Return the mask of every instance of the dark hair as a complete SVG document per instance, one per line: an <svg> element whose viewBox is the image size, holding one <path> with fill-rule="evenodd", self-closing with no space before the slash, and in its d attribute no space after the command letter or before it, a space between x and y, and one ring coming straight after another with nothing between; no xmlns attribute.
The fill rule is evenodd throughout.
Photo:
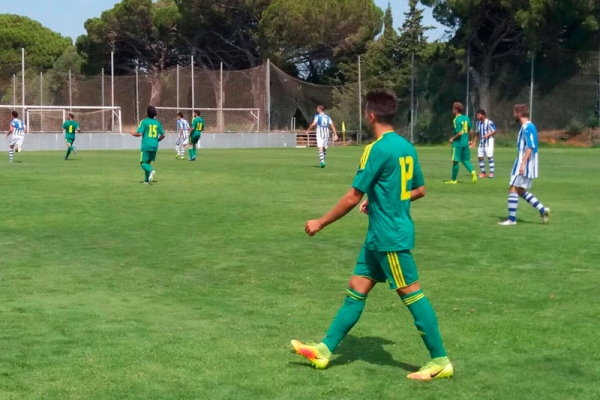
<svg viewBox="0 0 600 400"><path fill-rule="evenodd" d="M157 116L157 112L155 107L151 105L150 104L147 108L147 116L150 118L154 118Z"/></svg>
<svg viewBox="0 0 600 400"><path fill-rule="evenodd" d="M480 114L484 116L486 116L486 111L482 109L481 109L477 111L476 114Z"/></svg>
<svg viewBox="0 0 600 400"><path fill-rule="evenodd" d="M178 114L177 112L177 116L181 118L185 117L184 116L183 113L179 112Z"/></svg>
<svg viewBox="0 0 600 400"><path fill-rule="evenodd" d="M457 111L458 113L463 114L465 109L464 105L463 104L459 102L455 102L453 105L453 109Z"/></svg>
<svg viewBox="0 0 600 400"><path fill-rule="evenodd" d="M74 114L70 113L68 114L69 118L74 119L75 115L74 117Z"/></svg>
<svg viewBox="0 0 600 400"><path fill-rule="evenodd" d="M374 89L367 93L366 98L366 107L367 112L374 114L377 122L381 123L392 124L398 109L398 101L396 95L391 91L387 89Z"/></svg>
<svg viewBox="0 0 600 400"><path fill-rule="evenodd" d="M525 104L516 104L514 107L514 112L520 117L529 117L529 111L530 113L529 106Z"/></svg>
<svg viewBox="0 0 600 400"><path fill-rule="evenodd" d="M318 105L317 108L318 111L323 112L325 109L326 108L322 105Z"/></svg>
<svg viewBox="0 0 600 400"><path fill-rule="evenodd" d="M12 111L11 114L13 118L18 118L18 114L19 115L17 111Z"/></svg>
<svg viewBox="0 0 600 400"><path fill-rule="evenodd" d="M198 110L194 110L194 114L198 116L200 116L200 111Z"/></svg>

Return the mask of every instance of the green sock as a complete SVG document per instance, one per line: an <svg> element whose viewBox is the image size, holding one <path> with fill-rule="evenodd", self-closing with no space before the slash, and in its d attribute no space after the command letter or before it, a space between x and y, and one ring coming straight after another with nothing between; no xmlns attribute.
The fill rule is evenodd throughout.
<svg viewBox="0 0 600 400"><path fill-rule="evenodd" d="M189 151L189 158L192 159L193 157L193 147L189 148L188 153Z"/></svg>
<svg viewBox="0 0 600 400"><path fill-rule="evenodd" d="M456 181L459 171L459 164L455 162L454 161L452 168L452 181Z"/></svg>
<svg viewBox="0 0 600 400"><path fill-rule="evenodd" d="M65 158L69 159L68 158L72 150L72 146L70 147L69 147L67 151L66 156Z"/></svg>
<svg viewBox="0 0 600 400"><path fill-rule="evenodd" d="M150 174L152 171L153 170L150 164L146 163L141 163L141 166L142 168L145 172L145 182L148 182Z"/></svg>
<svg viewBox="0 0 600 400"><path fill-rule="evenodd" d="M471 161L464 161L463 163L464 165L471 174L473 173L474 169L471 163L469 162Z"/></svg>
<svg viewBox="0 0 600 400"><path fill-rule="evenodd" d="M193 152L194 158L198 157L197 156L197 149L194 145Z"/></svg>
<svg viewBox="0 0 600 400"><path fill-rule="evenodd" d="M401 297L402 301L406 304L415 321L415 325L419 332L425 345L429 351L432 359L447 356L439 330L437 317L434 310L429 301L425 296L422 290L419 290L410 294Z"/></svg>
<svg viewBox="0 0 600 400"><path fill-rule="evenodd" d="M330 352L334 352L339 344L356 323L359 319L365 306L367 296L349 288L347 290L347 296L343 304L332 323L322 343L327 347Z"/></svg>

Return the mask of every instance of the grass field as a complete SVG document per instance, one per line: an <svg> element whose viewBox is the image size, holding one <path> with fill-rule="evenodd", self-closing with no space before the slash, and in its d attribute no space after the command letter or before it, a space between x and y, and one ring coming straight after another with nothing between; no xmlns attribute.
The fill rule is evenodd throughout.
<svg viewBox="0 0 600 400"><path fill-rule="evenodd" d="M440 399L600 399L600 349L597 338L600 309L599 150L541 149L541 177L531 191L554 212L546 227L533 208L520 201L518 227L498 227L495 222L506 215L507 183L515 149L498 149L496 179L473 184L443 185L450 172L448 147L419 149L428 195L412 207L417 230L416 258L423 287L438 313L441 330L456 372L454 379L424 383L407 381L405 374L429 359L407 309L383 284L371 293L362 319L340 347L328 370L316 371L290 350L289 339L320 341L345 296L344 291L365 234L368 219L356 211L311 239L303 233L304 222L327 211L348 188L356 170L361 148L331 149L326 170L318 169L315 149L261 150L202 150L196 163L176 161L170 148L158 152L156 185L142 185L137 152L81 152L66 163L59 152L26 152L15 155L17 162L0 167L4 212L0 222L1 267L0 272L0 399L42 398L245 399L387 398ZM464 168L459 179L468 182Z"/></svg>

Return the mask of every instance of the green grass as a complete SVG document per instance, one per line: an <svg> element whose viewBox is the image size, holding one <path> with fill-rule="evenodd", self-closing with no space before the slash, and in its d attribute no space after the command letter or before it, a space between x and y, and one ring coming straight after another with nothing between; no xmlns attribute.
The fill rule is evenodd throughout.
<svg viewBox="0 0 600 400"><path fill-rule="evenodd" d="M318 169L316 150L202 150L196 163L176 161L172 149L160 150L156 164L158 182L151 186L142 185L137 152L81 152L67 163L59 152L27 152L15 155L18 162L0 167L4 212L0 222L0 398L87 398L318 399L410 398L415 399L599 399L600 351L597 343L599 278L599 150L542 149L541 175L532 192L555 211L548 226L542 226L538 214L521 200L518 227L498 227L495 222L506 215L507 183L515 149L497 149L497 179L453 186L441 183L450 174L449 148L425 148L418 150L427 183L427 196L412 207L417 230L417 247L414 252L425 291L437 311L444 340L457 372L452 380L421 383L406 380L406 372L429 358L407 311L395 294L382 285L372 292L362 319L340 347L328 370L318 372L290 352L289 339L320 340L344 297L344 291L366 231L367 218L356 211L311 239L304 234L304 221L325 213L350 186L360 155L361 148L331 149L326 170ZM464 168L459 179L469 181Z"/></svg>

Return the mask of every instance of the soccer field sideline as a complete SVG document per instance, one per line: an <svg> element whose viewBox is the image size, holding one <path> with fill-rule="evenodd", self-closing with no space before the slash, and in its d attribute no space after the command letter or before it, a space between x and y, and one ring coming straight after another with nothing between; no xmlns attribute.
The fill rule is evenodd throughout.
<svg viewBox="0 0 600 400"><path fill-rule="evenodd" d="M414 253L424 287L438 313L447 349L457 370L454 380L425 385L405 381L405 367L422 364L427 358L404 306L382 286L371 293L363 318L341 346L328 371L314 371L289 351L290 338L320 339L342 299L366 226L366 219L356 211L315 238L305 237L303 222L327 211L348 188L356 171L362 148L330 148L327 168L319 169L316 149L200 150L197 163L174 160L174 149L160 148L156 165L158 183L144 188L136 151L82 151L65 163L62 152L25 152L15 155L15 164L0 168L5 201L12 206L0 223L0 242L4 248L0 311L0 397L5 398L256 398L364 398L367 392L378 398L394 398L400 390L410 390L416 398L597 398L598 352L592 352L595 330L597 283L599 190L588 170L597 163L597 149L541 149L541 177L532 190L556 211L548 226L542 226L536 213L520 203L518 227L496 227L498 219L505 217L509 170L514 160L514 149L497 149L497 179L452 186L442 184L450 174L449 148L418 148L428 195L413 206L418 243ZM463 169L458 180L469 181Z"/></svg>

